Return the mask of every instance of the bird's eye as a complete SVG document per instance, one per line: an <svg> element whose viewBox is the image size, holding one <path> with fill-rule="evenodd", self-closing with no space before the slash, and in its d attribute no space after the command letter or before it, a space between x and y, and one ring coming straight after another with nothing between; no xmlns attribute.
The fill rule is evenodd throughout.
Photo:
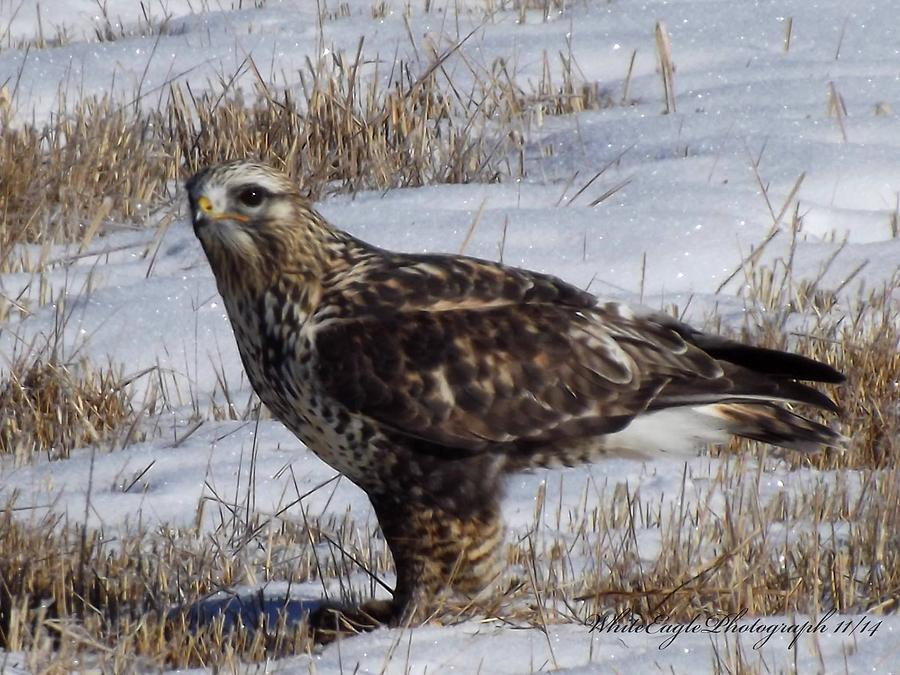
<svg viewBox="0 0 900 675"><path fill-rule="evenodd" d="M258 187L247 187L240 191L237 196L238 200L243 204L250 207L255 207L260 205L268 194L268 193L265 189Z"/></svg>

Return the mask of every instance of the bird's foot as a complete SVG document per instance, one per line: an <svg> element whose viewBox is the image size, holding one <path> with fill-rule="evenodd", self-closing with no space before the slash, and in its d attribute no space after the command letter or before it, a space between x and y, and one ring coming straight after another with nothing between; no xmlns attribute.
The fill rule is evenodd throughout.
<svg viewBox="0 0 900 675"><path fill-rule="evenodd" d="M345 637L376 629L380 626L390 624L394 617L394 603L389 600L373 600L364 603L358 607L349 607L335 603L325 603L309 614L308 622L315 642L323 644L329 643L341 636Z"/></svg>

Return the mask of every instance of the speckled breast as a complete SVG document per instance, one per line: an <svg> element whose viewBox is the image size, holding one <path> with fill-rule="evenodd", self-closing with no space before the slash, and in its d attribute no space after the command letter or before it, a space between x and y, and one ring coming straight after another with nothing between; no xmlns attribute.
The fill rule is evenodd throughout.
<svg viewBox="0 0 900 675"><path fill-rule="evenodd" d="M321 391L312 366L315 358L314 346L306 331L297 330L286 341L282 336L262 335L261 331L235 323L234 329L245 370L256 393L273 414L321 459L367 491L378 490L382 483L379 470L385 466L385 458L381 456L386 443L367 421L351 413Z"/></svg>

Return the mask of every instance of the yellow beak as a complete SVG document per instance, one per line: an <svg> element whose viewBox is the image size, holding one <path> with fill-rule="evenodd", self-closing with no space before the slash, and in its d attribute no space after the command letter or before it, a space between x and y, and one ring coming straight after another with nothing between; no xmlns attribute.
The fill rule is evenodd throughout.
<svg viewBox="0 0 900 675"><path fill-rule="evenodd" d="M213 208L211 201L204 195L197 198L197 205L201 212L211 221L226 220L235 220L241 222L245 222L249 221L249 217L241 214L226 212L216 212Z"/></svg>

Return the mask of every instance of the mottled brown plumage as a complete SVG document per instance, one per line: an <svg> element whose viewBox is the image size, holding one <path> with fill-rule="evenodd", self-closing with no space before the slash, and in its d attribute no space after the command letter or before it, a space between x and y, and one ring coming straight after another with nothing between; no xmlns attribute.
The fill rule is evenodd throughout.
<svg viewBox="0 0 900 675"><path fill-rule="evenodd" d="M648 457L738 435L792 448L838 443L837 434L778 405L783 400L837 410L824 394L798 381L841 382L843 376L828 366L797 355L751 347L701 333L669 317L605 302L550 276L461 256L400 254L375 248L327 224L285 176L257 162L234 162L203 170L187 183L194 226L215 274L249 378L264 404L316 454L368 493L397 566L395 599L379 617L394 622L426 619L440 594L455 591L474 596L500 572L502 532L499 510L503 474L531 467L592 461L609 454Z"/></svg>

